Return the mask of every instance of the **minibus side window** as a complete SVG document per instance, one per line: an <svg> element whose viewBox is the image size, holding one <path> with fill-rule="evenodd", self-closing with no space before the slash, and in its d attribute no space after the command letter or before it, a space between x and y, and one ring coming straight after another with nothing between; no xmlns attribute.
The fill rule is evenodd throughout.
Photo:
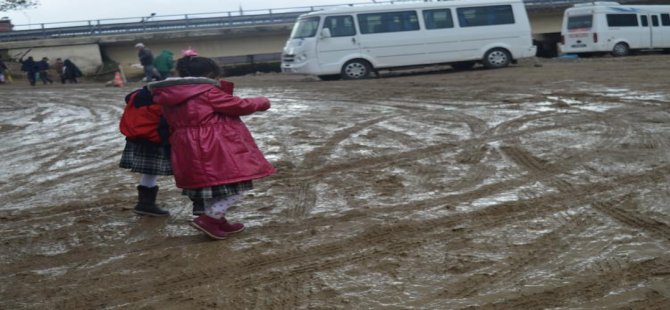
<svg viewBox="0 0 670 310"><path fill-rule="evenodd" d="M487 26L492 25L513 24L515 23L513 11L511 5L498 5L494 6L470 7L457 8L457 13L460 27L464 27Z"/></svg>
<svg viewBox="0 0 670 310"><path fill-rule="evenodd" d="M652 15L652 26L657 27L659 26L659 20L657 15Z"/></svg>
<svg viewBox="0 0 670 310"><path fill-rule="evenodd" d="M354 21L352 16L347 15L345 16L330 16L325 19L324 28L330 29L331 36L333 37L352 36L356 34L356 31L354 25Z"/></svg>
<svg viewBox="0 0 670 310"><path fill-rule="evenodd" d="M640 16L641 20L641 25L644 27L648 27L649 23L648 25L648 19L646 15L642 15Z"/></svg>
<svg viewBox="0 0 670 310"><path fill-rule="evenodd" d="M606 14L608 27L635 27L639 26L637 16L636 14Z"/></svg>
<svg viewBox="0 0 670 310"><path fill-rule="evenodd" d="M407 31L420 30L419 26L417 13L414 11L402 11L400 12L376 13L362 14L358 15L358 20L361 33L365 34L392 32Z"/></svg>
<svg viewBox="0 0 670 310"><path fill-rule="evenodd" d="M454 25L450 9L438 9L436 10L427 10L423 11L423 15L426 29L436 29L453 28Z"/></svg>
<svg viewBox="0 0 670 310"><path fill-rule="evenodd" d="M662 14L661 13L661 17L662 25L665 26L670 26L670 14L666 13Z"/></svg>

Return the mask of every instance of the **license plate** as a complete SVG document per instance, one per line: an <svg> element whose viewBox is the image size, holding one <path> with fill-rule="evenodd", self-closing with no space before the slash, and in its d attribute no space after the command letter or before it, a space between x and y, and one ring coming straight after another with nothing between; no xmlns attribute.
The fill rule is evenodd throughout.
<svg viewBox="0 0 670 310"><path fill-rule="evenodd" d="M586 44L574 44L572 45L571 46L571 47L576 48L583 48L587 46Z"/></svg>

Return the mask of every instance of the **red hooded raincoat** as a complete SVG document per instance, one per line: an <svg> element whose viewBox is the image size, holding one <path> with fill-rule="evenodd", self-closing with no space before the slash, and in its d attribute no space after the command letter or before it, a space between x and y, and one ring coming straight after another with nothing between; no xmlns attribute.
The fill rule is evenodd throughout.
<svg viewBox="0 0 670 310"><path fill-rule="evenodd" d="M171 128L170 141L172 148L171 161L177 188L195 189L240 182L261 178L273 174L276 170L266 159L257 146L250 132L239 117L259 111L264 111L270 108L269 100L264 97L249 98L245 99L231 95L223 91L218 81L204 78L183 78L156 82L149 85L154 101L163 107L163 114Z"/></svg>

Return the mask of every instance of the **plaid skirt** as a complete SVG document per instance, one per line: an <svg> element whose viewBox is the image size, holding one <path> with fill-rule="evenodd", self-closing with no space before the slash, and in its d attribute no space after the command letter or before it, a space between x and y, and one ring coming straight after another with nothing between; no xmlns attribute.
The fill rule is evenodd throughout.
<svg viewBox="0 0 670 310"><path fill-rule="evenodd" d="M204 188L194 189L182 189L182 195L185 195L192 199L196 199L223 198L241 193L241 192L253 189L253 185L252 181L245 181L241 182L222 185Z"/></svg>
<svg viewBox="0 0 670 310"><path fill-rule="evenodd" d="M145 142L136 142L127 140L122 155L120 163L121 168L129 169L133 172L151 175L161 175L165 176L169 175L173 175L170 159L170 153L171 151L169 146L161 146L156 144Z"/></svg>

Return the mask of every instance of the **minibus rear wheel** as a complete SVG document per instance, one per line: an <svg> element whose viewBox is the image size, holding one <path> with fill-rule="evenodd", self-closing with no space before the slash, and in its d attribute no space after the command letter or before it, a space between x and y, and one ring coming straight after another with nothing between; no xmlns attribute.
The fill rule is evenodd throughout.
<svg viewBox="0 0 670 310"><path fill-rule="evenodd" d="M356 79L363 79L368 78L371 74L372 69L370 64L366 60L360 59L354 59L349 61L344 64L341 71L341 75L343 79L351 80Z"/></svg>
<svg viewBox="0 0 670 310"><path fill-rule="evenodd" d="M511 62L511 57L510 53L506 50L502 48L495 48L486 52L482 62L485 67L490 69L501 68L508 66Z"/></svg>
<svg viewBox="0 0 670 310"><path fill-rule="evenodd" d="M630 54L630 50L628 45L627 44L623 42L618 42L620 43L615 44L612 50L612 55L617 57L626 56Z"/></svg>

